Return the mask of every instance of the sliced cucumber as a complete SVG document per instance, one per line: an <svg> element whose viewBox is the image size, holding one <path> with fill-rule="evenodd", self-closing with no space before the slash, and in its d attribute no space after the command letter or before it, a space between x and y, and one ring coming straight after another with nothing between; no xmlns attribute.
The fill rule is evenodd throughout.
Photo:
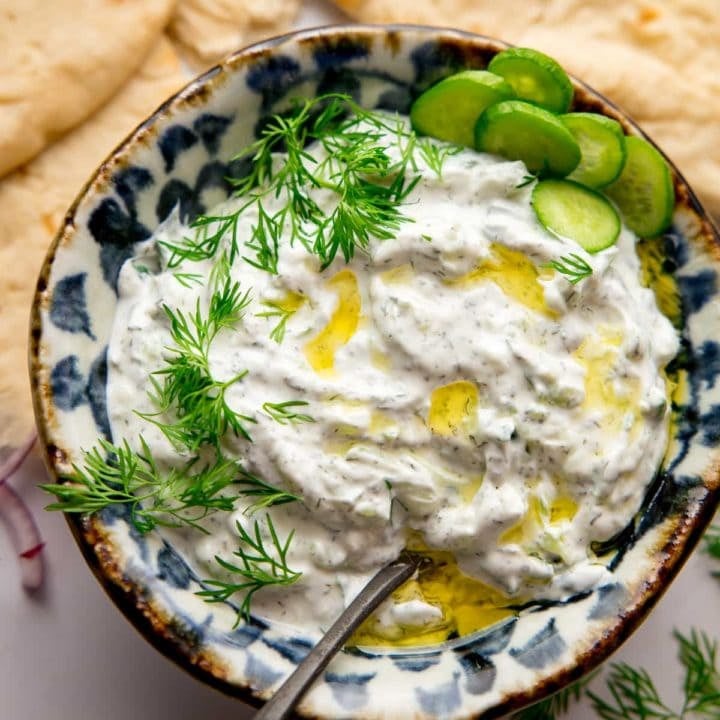
<svg viewBox="0 0 720 720"><path fill-rule="evenodd" d="M413 127L419 133L458 144L472 147L474 140L474 127L479 116L490 104L514 97L513 89L503 78L490 72L479 70L470 70L457 73L446 78L430 88L417 98L410 111L410 116Z"/></svg>
<svg viewBox="0 0 720 720"><path fill-rule="evenodd" d="M610 202L602 195L573 181L566 180L549 179L537 183L533 191L531 202L540 223L549 231L557 236L573 240L589 253L596 253L614 244L618 238L621 228L621 223L617 212Z"/></svg>
<svg viewBox="0 0 720 720"><path fill-rule="evenodd" d="M598 188L610 184L618 178L624 165L626 156L624 133L619 123L605 116L593 113L569 113L561 116L561 119L571 132L580 146L581 152L580 165L567 177L591 188Z"/></svg>
<svg viewBox="0 0 720 720"><path fill-rule="evenodd" d="M569 109L573 96L573 87L568 76L560 65L552 58L536 50L528 48L511 48L497 54L488 65L488 70L505 78L512 87L518 98L531 102L555 113L564 113Z"/></svg>
<svg viewBox="0 0 720 720"><path fill-rule="evenodd" d="M580 148L572 134L559 118L548 111L525 102L514 100L506 100L490 106L479 118L475 128L475 146L477 150L498 154L510 159L518 159L523 161L531 172L564 176L573 171L579 163L581 155Z"/></svg>
<svg viewBox="0 0 720 720"><path fill-rule="evenodd" d="M675 202L673 181L668 164L662 156L651 144L639 137L631 136L626 138L626 161L621 174L616 181L605 189L606 194L616 203L627 226L641 237L653 237L667 229L671 223Z"/></svg>

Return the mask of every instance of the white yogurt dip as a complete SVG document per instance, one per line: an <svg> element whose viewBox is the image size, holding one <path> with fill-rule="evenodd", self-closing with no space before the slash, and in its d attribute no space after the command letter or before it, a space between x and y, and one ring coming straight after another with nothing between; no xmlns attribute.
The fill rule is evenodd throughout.
<svg viewBox="0 0 720 720"><path fill-rule="evenodd" d="M594 587L610 574L590 546L621 531L637 510L665 451L669 410L664 367L679 349L676 333L658 309L652 291L641 286L634 234L624 228L616 245L593 256L544 230L533 213L525 165L468 150L448 157L440 177L420 163L421 178L402 210L410 218L391 240L375 241L346 265L340 258L320 273L318 260L298 244L283 247L276 276L237 260L231 273L253 297L240 326L220 333L211 350L213 376L224 381L247 369L246 378L230 387L227 396L231 408L257 421L248 427L253 441L226 437L224 451L267 480L301 497L302 501L270 508L273 523L283 537L295 529L287 563L303 577L292 586L260 590L253 599L253 612L314 630L327 627L377 569L400 554L411 532L431 548L452 551L464 573L516 598L559 598ZM177 462L177 453L159 431L132 411L155 412L147 396L149 373L161 367L170 336L163 304L188 312L207 305L211 291L206 287L184 288L168 270L148 275L129 261L120 273L119 302L109 353L108 407L115 442L125 437L136 450L141 433L159 458ZM214 556L230 558L237 547L236 520L250 528L252 520L239 505L233 513L216 513L204 522L211 535L188 531L173 533L203 576L219 575ZM426 625L434 623L444 610L415 600L384 607L380 624ZM570 252L584 257L594 274L577 285L543 265ZM263 403L302 400L314 422L280 424L262 411ZM269 302L292 308L281 344L269 336L278 318L259 317ZM151 258L159 240L176 240L193 232L171 217L143 250ZM248 236L257 216L251 208L240 220L239 237ZM212 262L184 263L183 270L208 276ZM216 215L239 206L234 198L211 212Z"/></svg>

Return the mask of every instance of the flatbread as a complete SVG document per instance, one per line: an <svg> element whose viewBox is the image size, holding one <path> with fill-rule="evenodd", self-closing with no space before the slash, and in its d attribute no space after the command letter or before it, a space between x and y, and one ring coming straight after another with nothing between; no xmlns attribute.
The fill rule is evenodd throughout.
<svg viewBox="0 0 720 720"><path fill-rule="evenodd" d="M0 353L0 446L18 444L33 425L33 419L27 367L27 338L30 306L39 270L48 247L73 199L92 172L120 140L159 105L165 98L185 83L178 56L168 40L162 37L160 42L137 74L101 111L39 155L33 161L0 180L0 221L3 231L0 237L0 325L0 343L3 349Z"/></svg>
<svg viewBox="0 0 720 720"><path fill-rule="evenodd" d="M87 117L115 93L137 69L154 45L167 22L176 0L1 0L0 12L0 176L30 159L61 134Z"/></svg>
<svg viewBox="0 0 720 720"><path fill-rule="evenodd" d="M215 62L224 56L252 42L288 31L296 18L301 0L180 0L169 29L170 36L189 54L196 65L205 66Z"/></svg>
<svg viewBox="0 0 720 720"><path fill-rule="evenodd" d="M631 115L669 155L686 177L710 212L720 220L720 42L720 2L703 0L501 0L335 0L336 4L358 19L367 22L407 22L458 27L542 50L557 58L566 68L612 99Z"/></svg>

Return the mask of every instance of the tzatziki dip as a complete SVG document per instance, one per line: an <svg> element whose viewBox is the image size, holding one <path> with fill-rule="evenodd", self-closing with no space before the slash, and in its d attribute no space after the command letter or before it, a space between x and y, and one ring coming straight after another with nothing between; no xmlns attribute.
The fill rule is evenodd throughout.
<svg viewBox="0 0 720 720"><path fill-rule="evenodd" d="M399 206L401 221L379 225L345 257L343 247L327 262L286 221L277 246L273 234L288 198L271 193L252 203L244 193L208 210L205 227L189 226L175 210L120 272L118 306L108 353L108 408L114 440L141 454L147 447L160 468L209 464L218 453L285 494L283 502L262 504L253 494L238 498L229 511L204 513L193 527L163 529L202 577L233 583L232 565L243 566L237 550L248 537L267 541L271 554L282 550L286 581L252 589L252 613L315 631L328 627L374 573L409 546L423 549L443 565L448 584L469 582L493 607L571 596L605 583L612 574L594 548L623 530L637 511L666 450L670 409L665 367L678 351L677 335L642 282L635 235L624 226L615 245L594 254L542 227L530 206L534 179L522 163L424 138L421 152L408 151L409 124L394 116L371 136L393 162L406 161L407 182ZM215 399L220 397L232 419L216 442L191 448L164 426L187 411L161 400L169 359L178 359L179 324L211 315L220 288L239 282L244 304L236 322L218 324L205 352ZM373 641L469 627L448 626L453 606L416 579L382 606L366 630ZM304 192L326 216L343 202L363 213L362 203L309 180ZM306 161L334 176L333 148L316 141L305 147ZM212 258L177 252L189 238L208 237L218 234ZM575 284L552 263L571 255L590 270ZM286 152L271 153L275 174L294 161ZM240 604L248 590L228 596Z"/></svg>

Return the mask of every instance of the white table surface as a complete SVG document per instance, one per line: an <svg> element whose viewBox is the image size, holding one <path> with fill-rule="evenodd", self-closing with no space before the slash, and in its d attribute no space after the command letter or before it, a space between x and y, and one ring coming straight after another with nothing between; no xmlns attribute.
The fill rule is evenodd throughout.
<svg viewBox="0 0 720 720"><path fill-rule="evenodd" d="M154 650L117 611L87 568L61 515L41 511L48 498L34 486L46 477L40 458L33 454L12 483L35 512L46 547L44 552L47 571L45 587L37 596L27 596L20 587L15 560L3 529L0 533L0 720L223 720L251 718L253 711L241 702L226 697L196 681ZM672 701L679 698L680 674L671 637L672 629L701 628L720 640L720 581L711 578L712 560L696 552L654 613L613 658L643 666L651 672L663 694ZM343 15L323 2L307 2L297 26L306 26L343 21ZM575 706L568 715L575 720L593 720L596 716L587 706ZM595 681L595 688L602 688L602 681Z"/></svg>

